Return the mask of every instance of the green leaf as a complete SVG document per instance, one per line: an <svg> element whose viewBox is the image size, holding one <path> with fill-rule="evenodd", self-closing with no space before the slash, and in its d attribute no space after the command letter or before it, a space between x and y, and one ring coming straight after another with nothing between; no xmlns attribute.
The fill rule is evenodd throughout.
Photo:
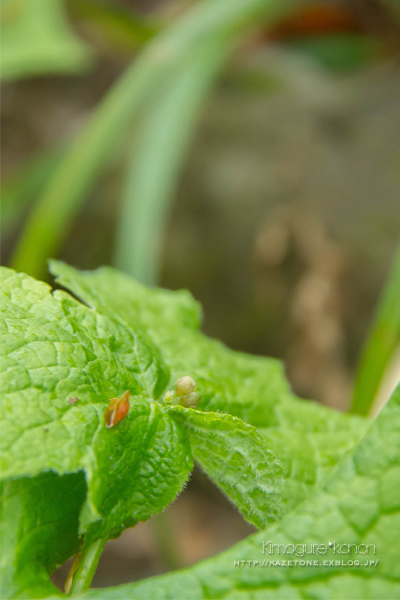
<svg viewBox="0 0 400 600"><path fill-rule="evenodd" d="M193 465L189 444L184 430L168 415L163 402L156 400L168 381L168 370L154 354L142 335L122 323L88 308L65 293L57 291L51 294L48 286L9 269L1 268L1 366L2 370L1 447L1 479L33 476L51 470L61 475L84 472L88 491L80 515L79 533L85 533L85 545L97 539L118 535L122 529L159 512L172 501L183 486ZM132 393L131 407L126 418L110 429L105 428L105 411L111 398L119 398L126 389ZM68 402L72 398L79 398L75 403Z"/></svg>
<svg viewBox="0 0 400 600"><path fill-rule="evenodd" d="M173 292L146 287L114 269L104 267L92 272L80 272L61 262L51 261L51 272L58 277L57 281L69 289L86 303L104 314L116 315L121 322L144 329L162 351L163 357L171 371L170 385L173 386L178 377L189 374L194 378L201 398L199 409L231 414L258 428L268 447L282 463L287 481L283 493L287 512L304 499L309 491L324 483L336 464L360 439L368 426L368 421L352 416L342 414L312 402L301 401L293 396L284 375L281 363L274 359L253 356L231 351L222 344L203 335L198 330L200 319L199 306L186 291Z"/></svg>
<svg viewBox="0 0 400 600"><path fill-rule="evenodd" d="M191 444L199 462L250 520L260 525L274 515L278 506L285 513L324 484L338 461L358 440L367 425L363 419L343 415L293 398L278 361L232 352L214 340L210 340L199 332L199 308L188 292L171 292L147 288L109 267L85 274L61 263L52 262L52 271L62 277L58 280L86 302L85 306L61 290L51 294L49 286L2 267L2 383L2 419L1 474L3 478L22 478L34 482L45 471L54 471L58 478L71 474L84 477L87 489L83 503L72 494L70 510L79 516L79 524L71 525L71 552L76 551L79 534L84 534L86 552L99 540L120 534L121 530L162 510L182 488L192 466ZM4 558L10 595L33 594L35 586L45 586L45 572L54 568L55 557L44 560L28 553L24 564ZM176 377L189 374L195 378L203 410L233 412L233 416L173 408L159 398L168 383L174 384ZM37 543L46 548L49 530L39 527L46 517L38 511L28 484L26 510L6 534L20 545L29 544L29 529L24 527L25 518L38 533ZM105 428L105 411L111 398L119 397L127 389L132 393L131 407L125 419L110 429ZM275 461L267 449L272 450L282 464L288 485L284 486L282 507L279 496L281 472ZM238 417L260 427L264 442L252 427L238 421ZM229 458L237 471L229 464L223 473L217 466ZM60 556L68 555L63 544L55 547ZM235 478L240 470L243 478L235 485ZM26 488L18 488L16 496L24 495ZM267 489L273 493L268 497L260 491ZM36 569L41 579L34 580ZM232 453L233 444L240 453ZM19 554L16 548L10 556Z"/></svg>
<svg viewBox="0 0 400 600"><path fill-rule="evenodd" d="M48 471L34 478L25 477L1 484L1 496L2 516L0 529L2 553L1 570L1 598L13 598L21 592L30 590L31 597L38 598L59 592L49 580L48 575L78 550L79 543L78 534L80 509L86 496L86 486L83 473L60 476Z"/></svg>
<svg viewBox="0 0 400 600"><path fill-rule="evenodd" d="M244 423L236 417L209 412L205 413L179 406L171 408L169 412L188 432L192 452L195 459L207 474L226 494L231 501L236 505L247 520L259 528L264 527L268 521L274 521L281 517L282 502L283 470L276 458L269 450L254 428Z"/></svg>
<svg viewBox="0 0 400 600"><path fill-rule="evenodd" d="M366 431L370 424L369 420L357 418L338 412L311 401L300 401L294 398L288 398L275 407L274 415L268 423L264 423L258 430L268 447L279 459L284 468L285 484L283 491L283 499L287 512L291 510L306 498L309 493L315 493L315 487L319 487L324 484L331 474L338 461L350 451L359 441Z"/></svg>
<svg viewBox="0 0 400 600"><path fill-rule="evenodd" d="M112 588L92 590L78 597L84 599L167 600L201 600L211 598L265 600L287 599L340 600L386 600L400 597L400 564L398 558L398 541L400 532L400 387L389 404L354 451L340 464L336 472L320 492L311 497L279 522L254 535L218 556L187 569L141 582ZM281 566L262 565L263 560L279 561ZM344 561L346 566L336 565L336 561ZM367 560L378 564L364 566ZM318 545L314 549L311 554L311 544ZM304 547L308 554L302 554ZM312 564L315 559L319 566ZM358 560L361 566L354 564Z"/></svg>
<svg viewBox="0 0 400 600"><path fill-rule="evenodd" d="M50 270L57 278L57 282L66 287L90 306L104 314L115 315L122 323L137 327L146 332L162 351L163 358L171 371L170 385L174 384L177 378L188 373L195 379L201 399L200 409L230 413L255 426L269 426L277 423L276 411L281 404L292 397L281 363L274 359L256 357L232 351L219 342L208 338L199 332L200 318L199 307L187 291L174 292L146 287L126 275L108 267L104 267L92 272L80 272L69 266L57 261L50 261Z"/></svg>
<svg viewBox="0 0 400 600"><path fill-rule="evenodd" d="M378 390L386 369L395 351L400 343L400 246L395 257L393 266L378 306L376 314L361 360L356 380L353 401L351 408L352 412L364 415L370 412L376 398Z"/></svg>
<svg viewBox="0 0 400 600"><path fill-rule="evenodd" d="M2 78L6 79L36 75L79 72L90 63L90 52L89 47L76 37L68 25L64 12L63 0L8 0L2 3L1 50L1 62Z"/></svg>
<svg viewBox="0 0 400 600"><path fill-rule="evenodd" d="M50 261L50 270L57 278L57 282L66 287L90 306L104 314L113 315L122 323L137 327L146 332L162 351L163 358L171 371L170 383L174 385L176 378L189 373L195 379L201 398L201 409L231 413L256 426L270 422L275 404L292 396L280 362L274 359L255 357L231 351L219 342L206 337L198 331L200 323L200 308L187 291L174 292L146 287L124 274L108 267L104 267L91 272L81 272L59 261Z"/></svg>

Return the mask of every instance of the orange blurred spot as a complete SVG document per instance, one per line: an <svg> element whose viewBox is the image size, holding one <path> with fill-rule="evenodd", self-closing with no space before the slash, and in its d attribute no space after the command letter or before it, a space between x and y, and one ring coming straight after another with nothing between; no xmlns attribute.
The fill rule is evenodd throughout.
<svg viewBox="0 0 400 600"><path fill-rule="evenodd" d="M326 3L327 4L310 5L302 7L298 12L267 32L268 39L277 39L289 37L295 37L318 34L326 32L358 32L362 30L361 25L356 17L355 13L345 6Z"/></svg>

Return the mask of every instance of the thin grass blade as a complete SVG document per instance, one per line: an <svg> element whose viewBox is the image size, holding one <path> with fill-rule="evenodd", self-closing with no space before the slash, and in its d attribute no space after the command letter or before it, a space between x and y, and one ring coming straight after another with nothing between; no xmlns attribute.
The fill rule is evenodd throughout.
<svg viewBox="0 0 400 600"><path fill-rule="evenodd" d="M399 246L388 281L382 295L376 314L361 360L355 386L351 412L366 416L370 412L386 369L393 355L400 343L400 248Z"/></svg>
<svg viewBox="0 0 400 600"><path fill-rule="evenodd" d="M232 46L232 41L218 38L209 40L195 53L161 97L149 110L136 137L134 150L129 166L118 231L116 259L117 266L147 285L155 285L158 280L162 255L162 246L169 215L171 203L184 158L192 137L198 115L209 88Z"/></svg>

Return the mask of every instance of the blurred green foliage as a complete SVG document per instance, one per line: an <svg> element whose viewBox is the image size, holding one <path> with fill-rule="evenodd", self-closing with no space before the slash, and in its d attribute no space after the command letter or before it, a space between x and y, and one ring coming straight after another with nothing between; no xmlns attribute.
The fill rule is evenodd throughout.
<svg viewBox="0 0 400 600"><path fill-rule="evenodd" d="M359 68L365 65L384 54L384 48L382 43L374 37L361 34L349 33L342 33L338 34L321 35L292 39L287 42L288 47L296 51L303 53L324 67L336 71L340 71Z"/></svg>
<svg viewBox="0 0 400 600"><path fill-rule="evenodd" d="M109 3L98 2L97 0L69 0L68 4L74 16L86 22L96 25L99 29L116 48L122 48L131 50L139 47L150 39L159 30L158 26L147 20L122 7Z"/></svg>
<svg viewBox="0 0 400 600"><path fill-rule="evenodd" d="M61 164L41 195L27 223L15 252L12 267L36 276L44 276L46 259L57 252L65 238L71 222L108 156L115 146L124 130L147 102L151 101L164 91L164 86L173 80L182 67L190 60L195 61L199 52L204 52L204 43L209 39L224 42L242 35L247 28L252 27L263 17L265 21L273 22L289 10L296 3L290 0L208 0L195 6L148 44L142 54L127 70L106 96L78 139L70 148ZM220 53L209 53L207 67L212 67L213 59L219 62ZM145 197L131 200L140 202L146 210L152 208ZM171 142L172 147L176 131L172 130ZM171 161L170 168L175 168L175 161ZM131 221L129 225L132 231L135 224ZM137 260L146 260L142 254ZM199 85L195 79L191 85ZM152 243L157 244L159 240L153 239ZM159 162L162 169L165 163ZM183 86L185 95L187 86Z"/></svg>
<svg viewBox="0 0 400 600"><path fill-rule="evenodd" d="M89 66L92 56L90 46L84 43L74 32L68 23L65 13L63 0L3 0L1 4L1 70L3 79L7 79L58 73L73 73L80 72Z"/></svg>

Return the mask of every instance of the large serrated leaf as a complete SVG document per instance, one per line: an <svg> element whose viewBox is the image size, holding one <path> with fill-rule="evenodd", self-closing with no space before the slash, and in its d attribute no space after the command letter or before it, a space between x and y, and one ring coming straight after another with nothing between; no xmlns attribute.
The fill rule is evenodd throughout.
<svg viewBox="0 0 400 600"><path fill-rule="evenodd" d="M142 328L162 350L162 355L171 372L171 385L179 377L189 373L195 379L201 399L199 407L204 410L231 414L258 428L268 447L282 463L287 484L284 489L284 500L287 511L297 505L315 485L323 484L340 458L358 442L368 427L368 421L357 417L342 414L312 402L302 401L294 397L285 378L281 363L275 359L254 356L232 351L219 342L206 337L199 332L200 318L199 306L187 291L174 292L146 287L131 278L113 269L105 267L91 272L81 272L61 262L51 260L51 270L57 280L89 305L106 314L114 315L123 322Z"/></svg>
<svg viewBox="0 0 400 600"><path fill-rule="evenodd" d="M2 338L3 402L2 476L7 478L38 478L42 472L52 470L64 477L71 473L85 476L87 490L83 504L72 506L80 521L71 528L75 552L79 533L85 533L85 544L119 534L121 530L162 510L182 488L192 466L192 456L188 436L200 463L209 474L228 494L245 516L260 526L268 518L290 510L326 480L341 456L356 444L366 427L365 420L341 415L312 403L300 401L292 396L279 361L232 352L199 332L199 308L188 293L148 289L113 269L104 268L92 273L81 273L61 263L53 263L53 272L63 276L59 280L89 306L83 305L64 292L50 293L49 286L7 269L2 269L3 334ZM50 593L42 568L50 572L56 561L55 557L46 560L27 554L27 562L5 560L6 580L11 587L21 583L16 594L31 594L36 584L45 586L44 594ZM167 383L186 373L195 378L201 400L200 407L205 413L167 406L160 397ZM200 443L201 427L217 436L216 450L219 455L232 458L228 447L234 441L242 451L240 467L249 485L244 490L233 479L228 465L224 477L208 448ZM125 390L132 392L131 407L125 419L110 429L105 428L105 412L110 398L120 397ZM32 515L34 504L28 504L7 534L20 548L29 545L29 528L25 529L24 520L42 522L41 509ZM272 457L267 448L273 451L282 463L287 481L281 506L277 484L281 474L274 471L274 460L263 471L261 454ZM45 529L36 541L44 547L50 541L51 529ZM61 544L57 555L66 557L67 553ZM251 489L256 493L249 498L240 498ZM249 425L257 425L264 440ZM24 495L26 490L21 486L15 496ZM266 487L270 486L274 496L269 498ZM35 580L35 569L42 574ZM78 401L70 403L70 397L77 397Z"/></svg>

